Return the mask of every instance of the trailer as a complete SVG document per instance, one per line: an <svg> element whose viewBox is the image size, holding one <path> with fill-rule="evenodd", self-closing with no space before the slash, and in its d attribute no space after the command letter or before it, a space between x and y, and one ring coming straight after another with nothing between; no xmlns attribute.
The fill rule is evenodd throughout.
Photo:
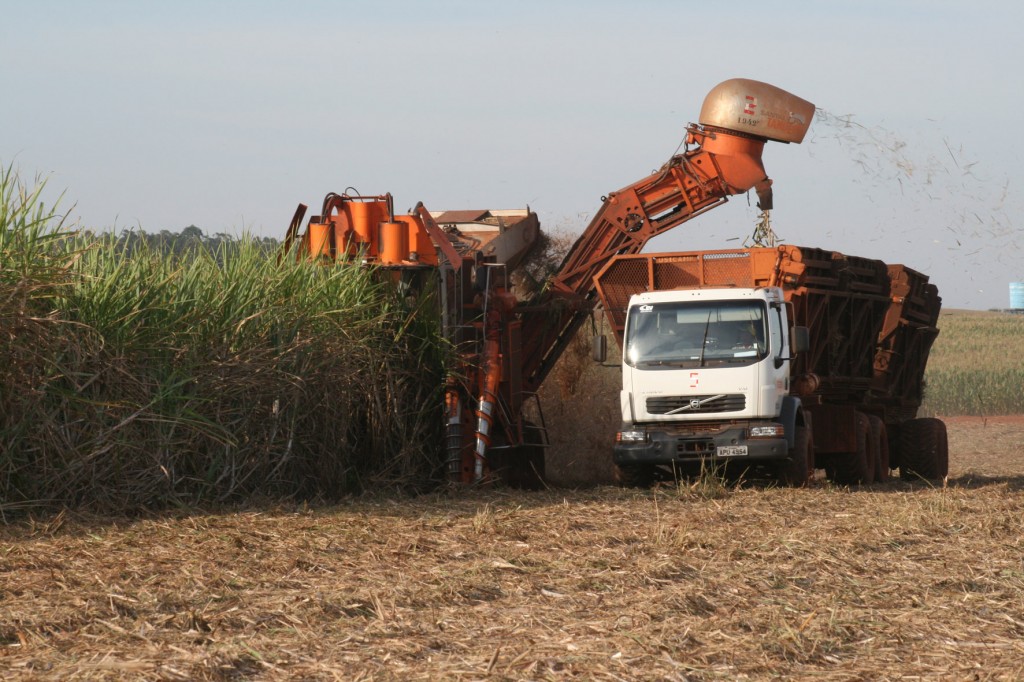
<svg viewBox="0 0 1024 682"><path fill-rule="evenodd" d="M885 481L896 467L904 478L943 478L949 469L945 424L940 419L919 417L928 354L936 337L941 298L926 276L910 268L818 248L784 245L734 250L624 255L612 258L595 278L596 288L623 354L622 422L613 454L623 482L643 485L661 476L692 472L709 464L766 468L791 485L804 485L818 468L837 483L858 484Z"/></svg>

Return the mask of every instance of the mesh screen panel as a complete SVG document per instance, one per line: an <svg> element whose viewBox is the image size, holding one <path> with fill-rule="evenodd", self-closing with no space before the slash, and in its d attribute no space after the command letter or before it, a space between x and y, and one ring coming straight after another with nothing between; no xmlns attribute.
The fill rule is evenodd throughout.
<svg viewBox="0 0 1024 682"><path fill-rule="evenodd" d="M735 253L709 254L704 257L704 285L709 286L730 286L747 287L752 286L751 259L748 252L739 252Z"/></svg>
<svg viewBox="0 0 1024 682"><path fill-rule="evenodd" d="M648 290L648 260L643 258L635 259L627 258L614 261L600 279L601 291L606 308L606 312L615 328L620 329L624 326L626 309L630 296Z"/></svg>

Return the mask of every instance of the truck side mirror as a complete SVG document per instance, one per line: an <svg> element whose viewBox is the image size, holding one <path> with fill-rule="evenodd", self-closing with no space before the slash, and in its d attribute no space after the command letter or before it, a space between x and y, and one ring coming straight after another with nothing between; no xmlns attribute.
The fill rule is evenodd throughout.
<svg viewBox="0 0 1024 682"><path fill-rule="evenodd" d="M809 350L809 329L805 326L794 326L791 328L790 343L790 357L776 356L774 362L776 370L781 368L786 361L792 361L801 353Z"/></svg>
<svg viewBox="0 0 1024 682"><path fill-rule="evenodd" d="M810 347L809 336L809 328L805 326L794 326L791 341L791 353L794 355L808 351Z"/></svg>
<svg viewBox="0 0 1024 682"><path fill-rule="evenodd" d="M604 363L607 358L607 338L603 335L595 335L592 339L592 357L595 362L600 363Z"/></svg>

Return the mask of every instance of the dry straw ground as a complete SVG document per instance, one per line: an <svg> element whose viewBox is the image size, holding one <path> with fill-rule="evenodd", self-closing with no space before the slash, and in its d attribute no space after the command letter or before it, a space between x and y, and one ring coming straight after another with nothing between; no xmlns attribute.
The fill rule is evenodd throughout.
<svg viewBox="0 0 1024 682"><path fill-rule="evenodd" d="M610 487L537 493L478 492L405 499L362 499L327 508L276 508L121 519L55 516L0 527L0 674L4 679L173 680L607 679L1014 679L1024 675L1024 459L1024 420L962 418L951 421L952 477L946 489L898 482L856 490L820 485L802 491L751 484L738 489L706 484L652 491L628 491Z"/></svg>

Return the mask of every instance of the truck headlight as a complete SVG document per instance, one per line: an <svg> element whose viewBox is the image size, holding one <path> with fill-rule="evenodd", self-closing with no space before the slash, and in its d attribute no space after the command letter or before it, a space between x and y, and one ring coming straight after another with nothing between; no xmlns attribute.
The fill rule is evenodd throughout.
<svg viewBox="0 0 1024 682"><path fill-rule="evenodd" d="M642 430L629 430L617 432L616 441L622 443L631 443L646 442L647 438L646 432Z"/></svg>
<svg viewBox="0 0 1024 682"><path fill-rule="evenodd" d="M761 425L749 427L749 438L781 438L785 436L784 427L781 425L774 424L770 425Z"/></svg>

